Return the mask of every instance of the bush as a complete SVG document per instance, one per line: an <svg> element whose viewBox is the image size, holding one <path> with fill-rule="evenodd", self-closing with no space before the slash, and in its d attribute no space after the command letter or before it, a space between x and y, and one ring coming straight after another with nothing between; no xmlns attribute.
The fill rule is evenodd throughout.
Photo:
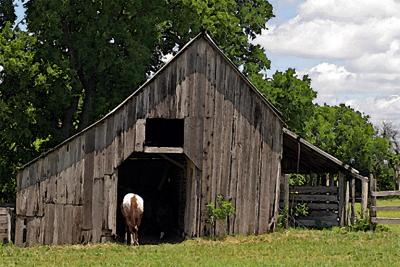
<svg viewBox="0 0 400 267"><path fill-rule="evenodd" d="M219 194L217 196L216 203L211 202L206 205L207 206L208 216L208 223L210 223L212 227L212 236L215 236L215 227L217 220L223 220L227 221L230 216L234 214L235 210L232 203L227 199L225 199L223 195Z"/></svg>

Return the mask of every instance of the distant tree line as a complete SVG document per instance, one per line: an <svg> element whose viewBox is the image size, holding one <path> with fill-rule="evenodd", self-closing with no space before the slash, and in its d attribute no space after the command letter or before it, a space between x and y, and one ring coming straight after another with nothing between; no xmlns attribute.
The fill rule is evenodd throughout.
<svg viewBox="0 0 400 267"><path fill-rule="evenodd" d="M311 89L311 80L306 76L298 78L294 69L276 73L268 80L263 74L271 65L262 47L251 42L262 30L267 29L267 21L273 17L272 7L266 0L211 0L207 1L191 0L122 0L106 1L94 0L88 1L68 0L64 1L36 0L25 1L26 14L23 21L16 21L15 4L12 0L0 0L0 203L15 201L15 176L17 168L103 116L125 98L163 64L162 57L167 54L174 53L201 30L207 30L236 65L242 66L243 73L249 77L266 97L280 109L289 128L366 174L370 172L377 174L379 185L385 188L393 187L392 174L394 167L400 161L393 136L399 132L388 123L383 131L377 131L369 121L369 117L343 105L337 106L320 106L313 103L317 93Z"/></svg>

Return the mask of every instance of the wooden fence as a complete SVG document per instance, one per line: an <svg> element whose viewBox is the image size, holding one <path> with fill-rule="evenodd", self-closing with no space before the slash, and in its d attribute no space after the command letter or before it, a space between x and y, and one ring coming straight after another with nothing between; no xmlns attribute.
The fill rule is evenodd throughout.
<svg viewBox="0 0 400 267"><path fill-rule="evenodd" d="M370 178L370 196L371 194L370 203L370 209L371 227L374 228L377 223L384 224L400 224L400 218L378 217L377 216L377 212L380 211L400 211L400 206L377 206L377 198L381 197L394 196L400 196L400 191L377 191L377 183L375 178L371 175Z"/></svg>
<svg viewBox="0 0 400 267"><path fill-rule="evenodd" d="M357 179L361 181L361 195L356 196L356 177L346 177L343 173L339 173L335 182L332 176L326 184L320 183L315 185L293 186L289 186L288 175L282 176L281 191L281 210L286 210L287 219L285 223L287 228L289 225L308 227L316 227L320 228L324 227L343 226L351 224L355 222L357 217L355 207L356 202L361 202L361 217L366 218L367 214L368 192L368 179L363 177ZM295 214L298 207L302 210L305 206L307 215Z"/></svg>
<svg viewBox="0 0 400 267"><path fill-rule="evenodd" d="M13 240L14 232L14 218L13 214L14 212L14 208L10 207L0 207L0 243L7 243Z"/></svg>

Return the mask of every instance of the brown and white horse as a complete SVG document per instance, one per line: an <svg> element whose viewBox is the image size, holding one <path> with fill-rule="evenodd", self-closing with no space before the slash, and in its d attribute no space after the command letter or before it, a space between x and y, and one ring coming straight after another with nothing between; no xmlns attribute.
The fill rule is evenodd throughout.
<svg viewBox="0 0 400 267"><path fill-rule="evenodd" d="M134 245L139 245L138 231L140 226L144 210L144 201L138 194L129 193L124 196L123 201L121 205L121 210L123 215L125 219L127 236L128 234L130 237L130 243ZM127 240L128 242L128 237Z"/></svg>

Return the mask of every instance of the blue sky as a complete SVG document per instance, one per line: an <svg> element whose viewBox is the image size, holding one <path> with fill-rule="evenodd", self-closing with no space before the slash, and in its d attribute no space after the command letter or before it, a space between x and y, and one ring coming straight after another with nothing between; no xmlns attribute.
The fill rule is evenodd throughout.
<svg viewBox="0 0 400 267"><path fill-rule="evenodd" d="M18 17L17 20L17 22L21 19L23 18L25 10L23 7L22 2L19 0L20 1L16 1L16 5L17 5L15 9L17 17Z"/></svg>

